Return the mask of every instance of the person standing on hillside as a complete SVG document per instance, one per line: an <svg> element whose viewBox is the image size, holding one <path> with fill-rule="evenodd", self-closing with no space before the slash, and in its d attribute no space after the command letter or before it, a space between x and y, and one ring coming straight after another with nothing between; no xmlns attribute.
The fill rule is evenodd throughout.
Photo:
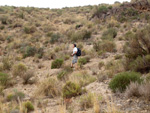
<svg viewBox="0 0 150 113"><path fill-rule="evenodd" d="M71 66L73 69L73 65L77 63L78 59L78 56L76 55L78 50L75 43L74 45L73 43L73 53L70 55L73 56L73 60L72 61Z"/></svg>

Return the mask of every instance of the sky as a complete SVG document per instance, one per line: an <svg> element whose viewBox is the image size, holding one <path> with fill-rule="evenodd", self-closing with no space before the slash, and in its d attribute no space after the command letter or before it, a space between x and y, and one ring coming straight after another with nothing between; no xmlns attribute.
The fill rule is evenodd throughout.
<svg viewBox="0 0 150 113"><path fill-rule="evenodd" d="M9 6L25 6L25 7L29 6L33 7L46 8L56 8L71 7L77 6L92 5L97 5L103 3L107 3L112 4L116 1L122 2L125 1L131 1L129 0L0 0L0 6L8 5Z"/></svg>

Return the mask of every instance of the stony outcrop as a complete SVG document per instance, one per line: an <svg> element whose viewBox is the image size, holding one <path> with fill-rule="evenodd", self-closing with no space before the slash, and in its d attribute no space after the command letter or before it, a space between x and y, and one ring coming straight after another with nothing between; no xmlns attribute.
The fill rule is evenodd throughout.
<svg viewBox="0 0 150 113"><path fill-rule="evenodd" d="M142 0L134 3L125 3L120 5L120 7L110 9L106 12L102 12L98 14L97 13L93 15L92 14L92 18L96 17L101 19L105 19L105 18L113 15L117 15L120 14L126 10L130 8L131 9L137 10L139 13L145 11L150 11L150 3L146 0Z"/></svg>

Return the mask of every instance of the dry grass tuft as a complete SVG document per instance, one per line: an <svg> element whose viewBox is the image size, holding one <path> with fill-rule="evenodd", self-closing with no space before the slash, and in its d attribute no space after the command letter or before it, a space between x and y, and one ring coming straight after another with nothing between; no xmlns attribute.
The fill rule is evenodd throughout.
<svg viewBox="0 0 150 113"><path fill-rule="evenodd" d="M48 78L39 83L38 88L35 93L36 96L44 96L55 97L61 94L62 85L60 83L56 78Z"/></svg>
<svg viewBox="0 0 150 113"><path fill-rule="evenodd" d="M81 97L80 100L80 106L82 110L85 110L89 108L92 108L94 104L93 102L94 96L94 94L90 93L88 93L88 94Z"/></svg>
<svg viewBox="0 0 150 113"><path fill-rule="evenodd" d="M125 96L128 98L135 96L138 97L140 96L139 87L140 86L139 83L135 82L131 82L129 86L127 88L125 92Z"/></svg>
<svg viewBox="0 0 150 113"><path fill-rule="evenodd" d="M96 79L95 77L90 75L85 71L81 71L81 72L73 74L74 75L69 76L69 80L80 85L81 86L85 86L97 80Z"/></svg>

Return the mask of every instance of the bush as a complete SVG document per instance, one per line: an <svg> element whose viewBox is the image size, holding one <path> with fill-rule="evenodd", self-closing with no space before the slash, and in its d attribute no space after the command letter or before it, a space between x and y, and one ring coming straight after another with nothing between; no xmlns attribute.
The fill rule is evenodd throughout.
<svg viewBox="0 0 150 113"><path fill-rule="evenodd" d="M6 16L4 16L0 18L2 24L6 25L7 23L8 25L8 17Z"/></svg>
<svg viewBox="0 0 150 113"><path fill-rule="evenodd" d="M128 8L126 9L117 17L118 19L118 21L123 22L130 20L138 19L139 15L138 11L136 9L132 8Z"/></svg>
<svg viewBox="0 0 150 113"><path fill-rule="evenodd" d="M138 71L143 73L148 71L150 68L148 65L149 65L149 60L150 56L149 55L150 51L150 47L149 43L150 39L149 37L150 33L150 26L147 26L147 27L143 29L138 31L126 45L125 47L126 59L126 69L129 70L133 70ZM131 67L134 66L136 67Z"/></svg>
<svg viewBox="0 0 150 113"><path fill-rule="evenodd" d="M135 83L131 83L127 89L125 93L125 96L129 98L130 97L134 97L132 96L137 97L143 97L148 100L150 99L150 82L146 82L142 84Z"/></svg>
<svg viewBox="0 0 150 113"><path fill-rule="evenodd" d="M5 26L1 25L3 26L0 26L1 31L2 30L5 29Z"/></svg>
<svg viewBox="0 0 150 113"><path fill-rule="evenodd" d="M48 50L50 51L47 51L44 55L44 59L49 60L57 58L56 57L56 56L55 52Z"/></svg>
<svg viewBox="0 0 150 113"><path fill-rule="evenodd" d="M18 97L20 101L21 100L25 97L25 94L21 92L19 92L16 90L15 89L14 93L7 95L7 101L14 101L14 100L18 102Z"/></svg>
<svg viewBox="0 0 150 113"><path fill-rule="evenodd" d="M141 83L142 81L141 77L140 79L141 75L141 74L134 72L124 72L120 73L115 76L114 77L110 82L109 84L109 88L111 88L113 92L116 92L118 90L121 92L125 91L125 90L130 83L132 82L136 82Z"/></svg>
<svg viewBox="0 0 150 113"><path fill-rule="evenodd" d="M27 71L27 67L23 64L22 63L15 65L13 68L13 74L14 76L18 76L22 77L25 73Z"/></svg>
<svg viewBox="0 0 150 113"><path fill-rule="evenodd" d="M12 36L8 36L6 39L8 43L12 42L13 41L13 37Z"/></svg>
<svg viewBox="0 0 150 113"><path fill-rule="evenodd" d="M134 36L133 32L130 31L126 33L124 37L125 37L126 40L132 39L133 35Z"/></svg>
<svg viewBox="0 0 150 113"><path fill-rule="evenodd" d="M83 66L84 65L90 61L90 57L89 56L85 56L87 57L79 58L78 63L79 66Z"/></svg>
<svg viewBox="0 0 150 113"><path fill-rule="evenodd" d="M86 95L80 98L80 106L82 110L85 110L89 108L92 108L94 103L93 102L93 97L94 95L90 93L87 94L89 95Z"/></svg>
<svg viewBox="0 0 150 113"><path fill-rule="evenodd" d="M81 95L82 94L82 90L80 86L77 84L71 82L67 82L63 88L62 93L63 91L63 97L65 98L69 98Z"/></svg>
<svg viewBox="0 0 150 113"><path fill-rule="evenodd" d="M36 31L36 27L34 26L25 26L24 28L24 32L27 34L31 34L35 32Z"/></svg>
<svg viewBox="0 0 150 113"><path fill-rule="evenodd" d="M59 73L58 72L57 78L61 80L66 79L69 77L67 75L73 71L73 69L69 66L65 66L63 70Z"/></svg>
<svg viewBox="0 0 150 113"><path fill-rule="evenodd" d="M135 97L139 97L140 95L139 89L140 85L140 84L136 82L131 82L129 86L127 88L125 92L125 95L127 98L135 96Z"/></svg>
<svg viewBox="0 0 150 113"><path fill-rule="evenodd" d="M84 87L91 83L95 81L96 79L94 76L90 75L85 71L79 73L77 73L70 76L69 75L69 80L73 82L74 83L78 84L82 87Z"/></svg>
<svg viewBox="0 0 150 113"><path fill-rule="evenodd" d="M92 32L90 30L82 29L84 30L76 31L70 31L68 34L68 38L72 40L70 41L74 41L75 42L81 40L85 40L91 38Z"/></svg>
<svg viewBox="0 0 150 113"><path fill-rule="evenodd" d="M10 59L8 58L10 57L5 57L2 59L3 67L2 65L3 70L10 70L12 66L12 63Z"/></svg>
<svg viewBox="0 0 150 113"><path fill-rule="evenodd" d="M139 90L141 96L148 100L150 99L150 82L146 82L146 83L140 85Z"/></svg>
<svg viewBox="0 0 150 113"><path fill-rule="evenodd" d="M43 48L39 48L39 50L38 48L36 54L38 58L42 58L44 54L44 49ZM35 49L35 51L36 51L36 50Z"/></svg>
<svg viewBox="0 0 150 113"><path fill-rule="evenodd" d="M35 55L37 51L35 47L29 46L28 45L25 49L24 54L23 52L23 57L26 58L27 57L34 56Z"/></svg>
<svg viewBox="0 0 150 113"><path fill-rule="evenodd" d="M100 63L99 61L98 68L100 69L104 66L104 62L102 60Z"/></svg>
<svg viewBox="0 0 150 113"><path fill-rule="evenodd" d="M78 61L79 64L82 65L86 64L87 62L86 58L80 58Z"/></svg>
<svg viewBox="0 0 150 113"><path fill-rule="evenodd" d="M95 10L92 17L96 16L99 17L101 13L106 13L108 11L108 7L103 5L100 6L95 8L97 9Z"/></svg>
<svg viewBox="0 0 150 113"><path fill-rule="evenodd" d="M34 107L32 103L29 101L25 102L24 101L23 106L24 112L30 113L28 112L34 111Z"/></svg>
<svg viewBox="0 0 150 113"><path fill-rule="evenodd" d="M57 78L61 80L67 76L67 72L65 71L60 71L62 72L58 73Z"/></svg>
<svg viewBox="0 0 150 113"><path fill-rule="evenodd" d="M114 57L115 59L116 60L123 58L121 57L123 56L118 54Z"/></svg>
<svg viewBox="0 0 150 113"><path fill-rule="evenodd" d="M117 32L116 29L112 28L109 28L108 30L103 33L101 38L105 40L111 40L117 36Z"/></svg>
<svg viewBox="0 0 150 113"><path fill-rule="evenodd" d="M107 76L104 72L102 72L98 74L97 77L98 82L102 82L108 78L108 74Z"/></svg>
<svg viewBox="0 0 150 113"><path fill-rule="evenodd" d="M114 52L115 51L115 47L116 47L115 43L111 41L98 41L100 42L95 42L93 47L97 52L101 51L102 52Z"/></svg>
<svg viewBox="0 0 150 113"><path fill-rule="evenodd" d="M27 71L24 75L23 73L22 79L23 77L23 84L27 84L31 83L30 79L34 76L34 72L30 70L31 71ZM32 80L32 82L33 82L33 81Z"/></svg>
<svg viewBox="0 0 150 113"><path fill-rule="evenodd" d="M53 43L58 42L59 38L61 37L59 33L54 34L56 33L52 34L51 36L50 43L55 44Z"/></svg>
<svg viewBox="0 0 150 113"><path fill-rule="evenodd" d="M51 37L53 33L54 32L49 32L45 35L48 37Z"/></svg>
<svg viewBox="0 0 150 113"><path fill-rule="evenodd" d="M51 69L60 68L62 66L63 62L63 60L61 59L57 59L53 61L51 65Z"/></svg>
<svg viewBox="0 0 150 113"><path fill-rule="evenodd" d="M150 66L150 55L148 55L141 57L142 56L137 57L134 61L130 62L129 66L130 70L131 70L144 73L145 72L149 72Z"/></svg>
<svg viewBox="0 0 150 113"><path fill-rule="evenodd" d="M91 38L92 32L87 30L83 30L82 33L82 38L83 40Z"/></svg>
<svg viewBox="0 0 150 113"><path fill-rule="evenodd" d="M55 97L61 94L61 85L57 79L52 78L48 78L44 80L39 84L37 91L35 92L35 96L42 96L42 95L51 97Z"/></svg>
<svg viewBox="0 0 150 113"><path fill-rule="evenodd" d="M8 85L9 79L10 79L8 74L4 73L1 73L0 71L0 85L4 86L5 87L9 86Z"/></svg>

